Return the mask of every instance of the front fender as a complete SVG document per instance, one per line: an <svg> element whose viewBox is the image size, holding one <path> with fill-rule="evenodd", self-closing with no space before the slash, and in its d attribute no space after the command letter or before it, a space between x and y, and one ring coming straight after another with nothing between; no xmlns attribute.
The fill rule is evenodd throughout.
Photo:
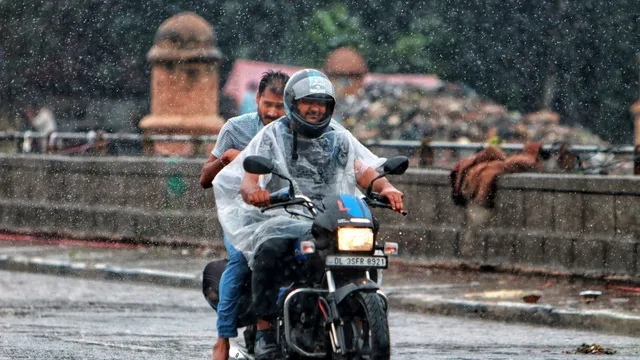
<svg viewBox="0 0 640 360"><path fill-rule="evenodd" d="M335 298L337 304L341 303L348 295L356 291L378 292L379 288L377 283L371 280L364 278L347 284L342 286L335 291Z"/></svg>

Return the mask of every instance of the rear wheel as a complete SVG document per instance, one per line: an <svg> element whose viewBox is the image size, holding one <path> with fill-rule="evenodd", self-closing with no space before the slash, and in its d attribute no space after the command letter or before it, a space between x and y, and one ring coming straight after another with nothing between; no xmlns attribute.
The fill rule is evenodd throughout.
<svg viewBox="0 0 640 360"><path fill-rule="evenodd" d="M355 292L351 296L340 309L340 313L344 321L344 330L346 346L349 351L348 359L377 360L390 360L390 341L388 323L383 299L377 293L371 292Z"/></svg>

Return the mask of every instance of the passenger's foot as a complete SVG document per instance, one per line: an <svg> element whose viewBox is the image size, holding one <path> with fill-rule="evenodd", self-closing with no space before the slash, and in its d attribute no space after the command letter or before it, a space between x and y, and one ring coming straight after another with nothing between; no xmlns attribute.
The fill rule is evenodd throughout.
<svg viewBox="0 0 640 360"><path fill-rule="evenodd" d="M228 360L229 358L230 347L229 340L224 338L219 338L214 346L212 356L212 360Z"/></svg>
<svg viewBox="0 0 640 360"><path fill-rule="evenodd" d="M254 351L256 360L272 360L278 358L279 351L275 331L271 329L267 330L262 330L257 332L256 338L256 342Z"/></svg>

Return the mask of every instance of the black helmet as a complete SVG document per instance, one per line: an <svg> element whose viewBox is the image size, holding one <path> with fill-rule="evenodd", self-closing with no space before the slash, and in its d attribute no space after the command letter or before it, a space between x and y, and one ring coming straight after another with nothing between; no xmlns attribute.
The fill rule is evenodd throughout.
<svg viewBox="0 0 640 360"><path fill-rule="evenodd" d="M323 134L330 122L335 106L336 100L334 87L325 74L317 70L311 69L305 69L297 72L291 76L285 87L284 94L284 101L285 113L290 120L294 131L303 136L310 138L316 138ZM307 121L300 115L297 103L302 98L308 98L328 101L324 117L318 123L312 123Z"/></svg>

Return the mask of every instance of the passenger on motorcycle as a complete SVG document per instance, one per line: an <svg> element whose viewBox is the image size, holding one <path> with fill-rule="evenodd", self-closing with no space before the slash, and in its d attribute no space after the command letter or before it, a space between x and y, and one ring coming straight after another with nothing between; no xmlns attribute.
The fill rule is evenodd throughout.
<svg viewBox="0 0 640 360"><path fill-rule="evenodd" d="M208 160L204 165L201 172L200 182L203 188L211 188L213 179L227 165L232 162L258 132L266 125L276 120L284 115L283 96L284 87L290 76L282 72L269 70L262 75L256 95L257 112L246 114L229 119L221 129L215 146ZM218 339L213 350L212 360L227 360L229 356L229 338L237 337L238 302L245 279L250 272L245 257L231 245L225 236L223 236L225 246L230 256L221 278L215 274L218 263L214 262L207 265L203 273L203 292L207 300L211 303L212 294L218 293L217 313L218 317L217 323ZM216 280L220 278L219 287Z"/></svg>
<svg viewBox="0 0 640 360"><path fill-rule="evenodd" d="M318 203L327 196L342 194L359 195L358 187L364 188L379 174L374 170L383 164L385 160L375 156L343 128L330 121L336 103L334 87L324 74L316 70L306 69L295 73L286 84L284 94L285 117L265 127L251 142L235 162L223 170L213 182L219 217L225 232L233 246L247 255L252 269L253 310L258 319L255 351L256 359L270 359L277 355L276 337L270 327L278 312L277 301L280 287L289 284L296 275L284 260L292 253L296 240L309 235L312 221L302 218L294 218L281 209L262 212L256 207L268 206L271 193L287 187L288 183L273 174L260 175L243 172L242 161L246 156L259 155L270 159L274 165L274 170L292 180L296 194L303 194ZM373 190L386 197L395 211L403 212L403 195L384 178L374 183Z"/></svg>

